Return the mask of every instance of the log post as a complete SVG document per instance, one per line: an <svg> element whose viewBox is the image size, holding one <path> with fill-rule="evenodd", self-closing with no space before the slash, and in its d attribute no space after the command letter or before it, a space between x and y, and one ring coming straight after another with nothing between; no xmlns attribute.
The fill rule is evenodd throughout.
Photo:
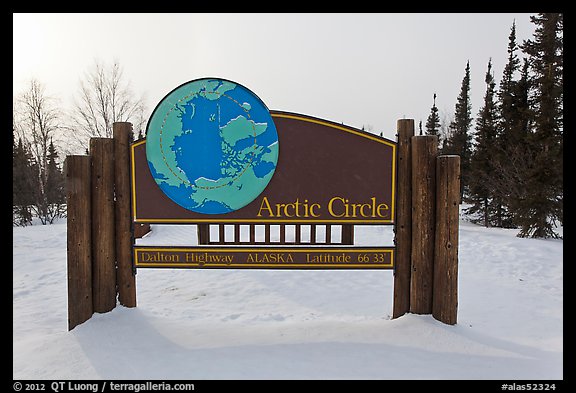
<svg viewBox="0 0 576 393"><path fill-rule="evenodd" d="M90 177L91 171L90 156L67 156L64 165L64 170L66 181L67 220L67 276L68 298L68 330L72 330L76 326L88 320L93 315L92 290L92 265L91 218L91 194Z"/></svg>
<svg viewBox="0 0 576 393"><path fill-rule="evenodd" d="M397 121L398 140L397 163L397 186L395 228L395 240L396 252L394 268L394 285L393 318L397 318L410 311L410 288L411 266L411 248L412 236L411 232L412 224L412 208L411 155L410 139L414 134L414 119L402 119Z"/></svg>
<svg viewBox="0 0 576 393"><path fill-rule="evenodd" d="M116 198L115 209L116 244L117 276L118 297L120 304L126 307L136 307L136 289L135 272L132 261L132 249L133 245L130 179L130 143L132 132L132 124L128 122L114 122L113 129L115 173L115 194Z"/></svg>
<svg viewBox="0 0 576 393"><path fill-rule="evenodd" d="M410 312L418 314L432 314L434 251L434 240L435 228L436 164L438 137L433 135L423 135L411 137L412 187L412 233L411 256L411 283Z"/></svg>
<svg viewBox="0 0 576 393"><path fill-rule="evenodd" d="M458 288L458 255L459 223L460 185L460 157L456 155L444 155L437 158L436 176L437 182L436 205L436 223L434 269L433 304L433 317L438 320L447 324L453 325L457 323Z"/></svg>
<svg viewBox="0 0 576 393"><path fill-rule="evenodd" d="M114 141L110 138L90 138L90 151L92 170L91 179L92 201L92 276L93 312L104 313L110 311L116 306L116 268L115 245L114 210Z"/></svg>

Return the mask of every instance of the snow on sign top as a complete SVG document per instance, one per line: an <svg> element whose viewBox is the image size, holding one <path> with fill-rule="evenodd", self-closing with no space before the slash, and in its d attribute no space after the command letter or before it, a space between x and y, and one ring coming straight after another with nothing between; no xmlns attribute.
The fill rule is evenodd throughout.
<svg viewBox="0 0 576 393"><path fill-rule="evenodd" d="M396 142L351 127L306 115L270 110L250 91L230 81L202 79L183 85L172 92L158 105L149 123L147 137L132 144L132 194L133 221L143 223L333 223L390 225L394 223L395 200ZM193 120L200 115L202 120Z"/></svg>

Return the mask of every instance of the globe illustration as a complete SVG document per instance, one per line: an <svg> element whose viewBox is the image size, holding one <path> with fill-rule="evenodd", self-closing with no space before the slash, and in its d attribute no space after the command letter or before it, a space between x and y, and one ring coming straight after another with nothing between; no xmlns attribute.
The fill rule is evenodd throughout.
<svg viewBox="0 0 576 393"><path fill-rule="evenodd" d="M148 123L146 133L146 156L151 173L156 183L165 194L177 204L191 211L206 214L222 214L238 210L256 199L267 186L273 175L277 165L279 149L278 137L275 125L267 107L253 92L238 84L224 79L206 78L191 81L181 85L164 97L155 109Z"/></svg>

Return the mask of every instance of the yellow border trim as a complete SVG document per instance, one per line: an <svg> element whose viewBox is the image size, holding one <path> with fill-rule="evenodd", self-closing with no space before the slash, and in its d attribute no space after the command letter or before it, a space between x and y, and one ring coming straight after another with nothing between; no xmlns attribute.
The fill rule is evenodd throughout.
<svg viewBox="0 0 576 393"><path fill-rule="evenodd" d="M135 169L135 160L134 158L135 154L134 152L136 147L142 144L146 144L146 139L136 142L131 145L131 153L130 157L131 173L131 178L132 200L132 218L134 222L139 222L136 216L136 192Z"/></svg>
<svg viewBox="0 0 576 393"><path fill-rule="evenodd" d="M279 219L135 219L134 222L139 223L163 223L167 224L172 223L187 223L228 224L232 224L236 223L241 224L251 224L262 225L266 224L273 225L286 223L291 224L305 224L328 225L340 224L373 225L389 225L393 224L393 220L367 220L363 221L359 220L328 220L324 221L314 220L301 220Z"/></svg>
<svg viewBox="0 0 576 393"><path fill-rule="evenodd" d="M233 247L216 247L212 248L176 247L171 247L167 246L162 248L134 246L134 267L203 267L207 266L232 268L255 267L290 268L335 268L394 269L394 262L395 248L373 248L369 249L352 247L348 248L269 248L265 247L261 248L239 248ZM247 263L209 263L205 264L195 263L156 263L138 262L138 251L144 251L157 252L163 251L172 252L202 252L225 253L260 253L264 252L271 253L301 253L343 252L366 253L385 253L390 254L390 263L386 264L345 264L323 263L298 264L284 263L269 264L259 263L255 264Z"/></svg>
<svg viewBox="0 0 576 393"><path fill-rule="evenodd" d="M357 131L350 127L337 125L330 122L319 119L293 114L274 112L270 112L271 116L274 117L286 118L298 120L305 121L318 124L354 134L372 140L388 145L395 148L397 144L391 141L374 136L370 135L369 133Z"/></svg>

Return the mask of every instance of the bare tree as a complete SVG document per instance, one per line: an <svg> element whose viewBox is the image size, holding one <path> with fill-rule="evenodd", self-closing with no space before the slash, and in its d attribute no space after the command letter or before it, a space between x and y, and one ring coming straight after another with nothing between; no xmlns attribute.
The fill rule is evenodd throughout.
<svg viewBox="0 0 576 393"><path fill-rule="evenodd" d="M453 130L448 126L453 122L454 118L454 114L442 110L441 113L440 127L438 135L439 137L439 147L441 151L444 148L447 142L452 136Z"/></svg>
<svg viewBox="0 0 576 393"><path fill-rule="evenodd" d="M55 139L60 129L62 115L59 109L58 101L53 97L47 95L44 86L38 81L32 78L28 89L17 97L13 109L13 128L15 133L25 146L26 150L32 154L32 173L35 178L33 182L35 186L32 190L34 204L32 208L43 224L52 223L54 219L64 214L64 207L49 203L47 195L49 191L47 187L48 181L48 171L51 142Z"/></svg>
<svg viewBox="0 0 576 393"><path fill-rule="evenodd" d="M81 148L87 149L90 137L113 137L112 126L114 122L127 121L132 122L135 130L140 130L145 124L146 120L144 116L145 106L143 98L135 98L129 83L125 81L122 66L116 61L108 67L96 60L94 66L80 83L80 93L74 104L72 112L72 135Z"/></svg>

